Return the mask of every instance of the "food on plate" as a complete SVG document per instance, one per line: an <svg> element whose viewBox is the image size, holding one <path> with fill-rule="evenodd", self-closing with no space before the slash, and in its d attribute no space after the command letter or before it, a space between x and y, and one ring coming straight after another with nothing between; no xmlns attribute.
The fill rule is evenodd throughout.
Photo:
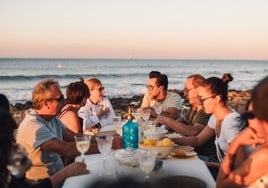
<svg viewBox="0 0 268 188"><path fill-rule="evenodd" d="M174 132L174 133L164 135L168 138L172 138L170 139L174 138L178 138L183 137L181 134L177 133Z"/></svg>
<svg viewBox="0 0 268 188"><path fill-rule="evenodd" d="M185 151L180 149L176 149L178 150L175 150L171 153L174 154L176 156L182 157L186 157L187 155Z"/></svg>
<svg viewBox="0 0 268 188"><path fill-rule="evenodd" d="M173 146L174 144L169 138L165 138L161 140L157 140L150 138L145 139L142 143L142 144L149 146Z"/></svg>

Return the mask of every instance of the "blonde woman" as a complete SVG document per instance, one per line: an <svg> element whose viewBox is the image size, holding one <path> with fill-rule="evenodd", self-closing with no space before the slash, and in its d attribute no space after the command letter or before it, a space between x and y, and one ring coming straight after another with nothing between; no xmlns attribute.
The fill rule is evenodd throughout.
<svg viewBox="0 0 268 188"><path fill-rule="evenodd" d="M110 101L107 97L104 96L104 88L101 82L101 81L96 78L89 78L85 80L85 82L88 87L90 92L90 96L87 100L86 105L80 109L78 113L81 118L83 118L83 133L87 134L91 134L93 129L98 129L105 126L114 124L113 123L113 118L115 115L113 108Z"/></svg>

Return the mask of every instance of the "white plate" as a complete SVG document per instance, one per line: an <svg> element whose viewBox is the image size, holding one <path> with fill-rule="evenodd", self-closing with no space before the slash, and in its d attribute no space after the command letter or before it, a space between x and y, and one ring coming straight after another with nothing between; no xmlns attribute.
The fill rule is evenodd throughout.
<svg viewBox="0 0 268 188"><path fill-rule="evenodd" d="M173 138L178 138L183 137L181 134L177 133L172 133L164 135L168 138L172 139Z"/></svg>
<svg viewBox="0 0 268 188"><path fill-rule="evenodd" d="M185 155L177 155L173 150L170 154L171 156L181 158L188 157L192 157L197 155L198 154L194 151L184 151L185 153Z"/></svg>

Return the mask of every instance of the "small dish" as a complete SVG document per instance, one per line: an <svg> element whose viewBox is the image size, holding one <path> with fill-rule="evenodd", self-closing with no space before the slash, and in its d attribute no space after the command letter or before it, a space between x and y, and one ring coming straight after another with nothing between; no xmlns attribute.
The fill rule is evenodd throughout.
<svg viewBox="0 0 268 188"><path fill-rule="evenodd" d="M165 137L172 139L173 138L178 138L183 137L181 134L177 133L173 132L175 133L166 134Z"/></svg>
<svg viewBox="0 0 268 188"><path fill-rule="evenodd" d="M188 157L192 157L197 155L198 154L194 151L187 151L179 149L175 149L177 150L173 150L170 154L171 156L181 158Z"/></svg>

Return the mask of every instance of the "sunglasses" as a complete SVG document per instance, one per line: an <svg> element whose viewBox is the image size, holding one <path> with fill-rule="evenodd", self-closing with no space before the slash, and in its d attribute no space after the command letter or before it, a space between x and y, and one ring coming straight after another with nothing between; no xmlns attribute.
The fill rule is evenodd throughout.
<svg viewBox="0 0 268 188"><path fill-rule="evenodd" d="M64 94L60 95L60 97L56 98L45 99L42 101L47 100L55 100L60 103L61 102L65 101L64 100L64 95L62 95Z"/></svg>

